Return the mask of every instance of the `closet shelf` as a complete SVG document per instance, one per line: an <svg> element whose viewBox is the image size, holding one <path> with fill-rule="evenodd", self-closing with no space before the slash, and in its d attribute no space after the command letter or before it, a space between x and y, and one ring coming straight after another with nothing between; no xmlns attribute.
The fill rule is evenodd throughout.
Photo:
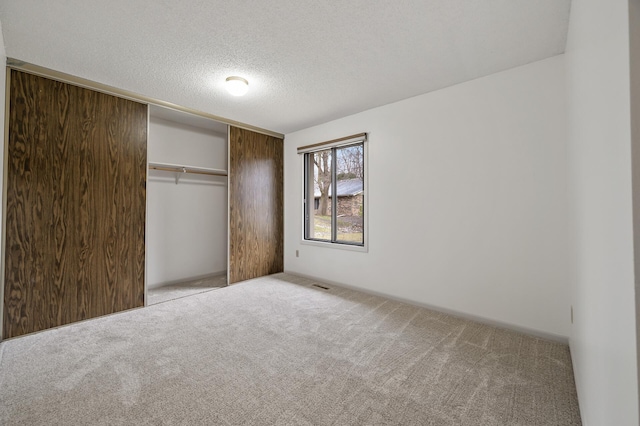
<svg viewBox="0 0 640 426"><path fill-rule="evenodd" d="M149 169L173 172L177 173L176 174L176 183L177 185L180 175L185 173L206 175L221 176L227 176L227 171L218 169L199 167L183 165L172 164L166 163L154 163L150 162L148 166Z"/></svg>

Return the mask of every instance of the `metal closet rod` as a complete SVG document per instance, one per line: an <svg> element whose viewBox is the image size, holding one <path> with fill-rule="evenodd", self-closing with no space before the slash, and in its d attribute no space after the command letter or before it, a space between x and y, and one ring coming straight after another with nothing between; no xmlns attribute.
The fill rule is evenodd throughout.
<svg viewBox="0 0 640 426"><path fill-rule="evenodd" d="M165 163L149 163L149 169L159 170L180 173L186 173L207 175L222 176L227 176L227 171L218 169L189 166L180 165Z"/></svg>

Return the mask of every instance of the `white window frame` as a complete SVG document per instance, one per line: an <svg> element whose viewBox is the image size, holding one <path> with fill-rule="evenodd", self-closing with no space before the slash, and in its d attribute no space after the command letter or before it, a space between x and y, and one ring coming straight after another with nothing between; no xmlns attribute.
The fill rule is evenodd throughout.
<svg viewBox="0 0 640 426"><path fill-rule="evenodd" d="M301 244L329 248L334 248L344 250L362 252L368 252L369 242L368 233L369 213L368 209L369 191L369 187L368 178L369 174L368 163L368 136L365 132L361 134L298 148L298 154L301 154L302 170L302 211ZM307 222L306 217L308 213L306 196L307 194L307 181L305 161L307 157L305 154L362 143L363 147L364 177L363 218L363 236L364 244L353 244L342 242L307 239L305 238ZM310 204L314 202L313 193L309 200ZM332 202L332 206L335 206L336 202ZM332 219L334 215L334 211L332 211Z"/></svg>

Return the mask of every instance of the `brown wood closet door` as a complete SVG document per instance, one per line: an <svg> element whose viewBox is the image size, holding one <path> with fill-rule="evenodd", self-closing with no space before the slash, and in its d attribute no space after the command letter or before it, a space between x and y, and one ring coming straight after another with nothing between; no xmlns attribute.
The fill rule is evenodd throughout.
<svg viewBox="0 0 640 426"><path fill-rule="evenodd" d="M283 234L283 140L273 137L230 126L229 149L229 210L230 214L229 241L229 284L249 279L284 271Z"/></svg>
<svg viewBox="0 0 640 426"><path fill-rule="evenodd" d="M25 73L11 70L10 109L6 191L7 195L6 216L5 278L3 336L7 338L141 306L144 295L147 109L145 105Z"/></svg>

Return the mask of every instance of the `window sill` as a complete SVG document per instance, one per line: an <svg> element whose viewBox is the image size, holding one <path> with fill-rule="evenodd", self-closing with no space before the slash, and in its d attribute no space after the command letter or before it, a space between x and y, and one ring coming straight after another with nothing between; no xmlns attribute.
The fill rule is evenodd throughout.
<svg viewBox="0 0 640 426"><path fill-rule="evenodd" d="M303 239L300 244L320 247L337 249L349 251L353 251L366 253L368 252L368 248L366 244L363 246L358 246L352 245L318 241L311 240L307 240Z"/></svg>

